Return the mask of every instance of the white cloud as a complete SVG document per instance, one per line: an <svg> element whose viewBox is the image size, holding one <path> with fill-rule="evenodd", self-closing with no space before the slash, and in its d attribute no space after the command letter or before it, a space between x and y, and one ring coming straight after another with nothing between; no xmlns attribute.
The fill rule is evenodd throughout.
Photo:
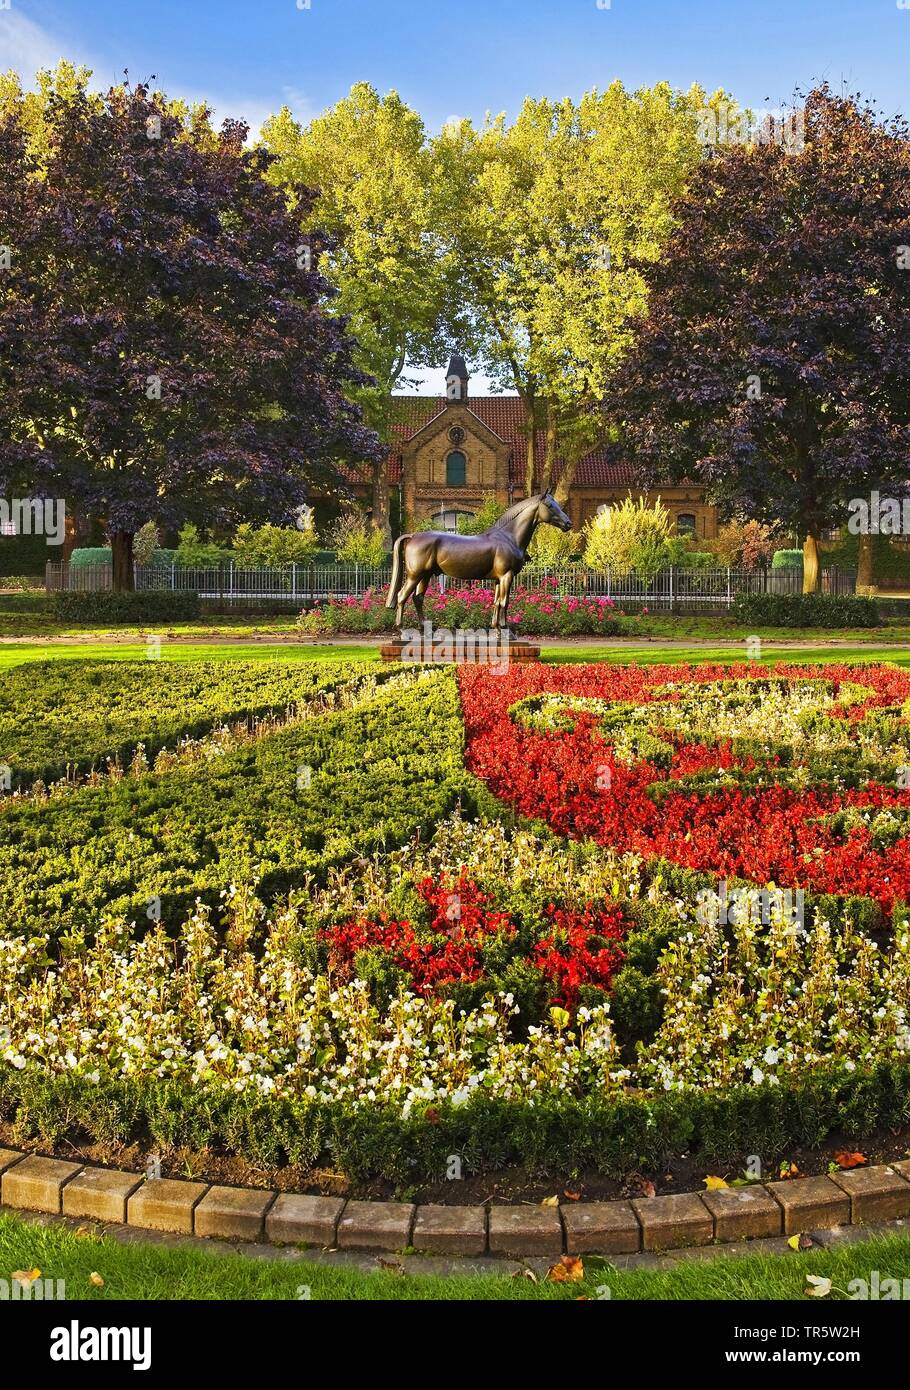
<svg viewBox="0 0 910 1390"><path fill-rule="evenodd" d="M65 44L16 10L0 11L0 70L14 69L22 79L24 85L29 86L37 70L45 68L55 68L62 57L66 57L75 62L90 62L79 55L74 55L70 44Z"/></svg>

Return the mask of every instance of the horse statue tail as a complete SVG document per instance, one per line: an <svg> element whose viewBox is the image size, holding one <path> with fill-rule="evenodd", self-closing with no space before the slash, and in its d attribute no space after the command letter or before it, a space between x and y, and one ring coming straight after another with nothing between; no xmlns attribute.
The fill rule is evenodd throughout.
<svg viewBox="0 0 910 1390"><path fill-rule="evenodd" d="M385 607L394 608L397 602L397 597L401 584L402 561L401 554L402 547L412 536L403 533L395 542L393 548L393 567L388 595Z"/></svg>

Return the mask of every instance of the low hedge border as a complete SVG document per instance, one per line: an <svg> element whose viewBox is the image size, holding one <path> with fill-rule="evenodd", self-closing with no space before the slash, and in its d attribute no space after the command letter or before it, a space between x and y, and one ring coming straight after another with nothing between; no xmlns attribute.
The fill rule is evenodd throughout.
<svg viewBox="0 0 910 1390"><path fill-rule="evenodd" d="M194 592L146 591L128 591L124 592L59 590L50 595L50 613L61 622L82 623L157 623L190 621L199 617L201 612L200 596Z"/></svg>
<svg viewBox="0 0 910 1390"><path fill-rule="evenodd" d="M564 1099L520 1105L483 1097L458 1107L443 1101L406 1117L380 1106L354 1109L312 1100L276 1100L229 1092L205 1094L156 1078L91 1080L75 1075L9 1071L0 1077L0 1115L23 1137L56 1149L63 1141L120 1144L140 1141L166 1150L182 1147L232 1154L266 1170L289 1164L309 1168L328 1163L355 1182L381 1178L407 1191L442 1179L454 1155L472 1177L515 1166L540 1177L590 1170L615 1179L640 1170L663 1171L674 1155L687 1154L696 1161L731 1162L746 1154L759 1154L766 1168L797 1147L816 1148L834 1133L858 1140L885 1128L901 1129L910 1125L910 1062L890 1062L864 1072L823 1069L794 1078L789 1084L739 1087L724 1093L684 1091L651 1096L631 1094L610 1102Z"/></svg>
<svg viewBox="0 0 910 1390"><path fill-rule="evenodd" d="M735 596L731 612L737 622L768 626L803 628L874 628L881 625L882 620L875 600L871 598L822 594L756 594L740 593Z"/></svg>
<svg viewBox="0 0 910 1390"><path fill-rule="evenodd" d="M675 1194L641 1199L545 1206L503 1205L445 1206L394 1201L374 1202L247 1188L213 1186L205 1182L140 1175L0 1148L0 1203L9 1208L124 1224L137 1228L214 1238L393 1252L411 1249L430 1254L516 1258L630 1254L678 1249L744 1239L794 1236L802 1232L910 1217L910 1161L821 1176L751 1185L745 1189Z"/></svg>

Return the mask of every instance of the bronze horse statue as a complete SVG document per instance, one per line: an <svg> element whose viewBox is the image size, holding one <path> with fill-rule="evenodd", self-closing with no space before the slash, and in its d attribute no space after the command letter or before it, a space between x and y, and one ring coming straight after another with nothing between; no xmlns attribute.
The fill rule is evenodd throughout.
<svg viewBox="0 0 910 1390"><path fill-rule="evenodd" d="M492 579L496 582L491 628L504 628L511 586L515 575L523 568L534 532L540 523L552 524L563 531L571 531L571 520L547 490L523 500L508 508L493 526L480 535L470 536L447 532L427 531L401 535L394 545L392 574L386 607L396 607L396 627L401 630L405 603L412 598L419 620L423 624L423 598L430 580L439 575L465 580Z"/></svg>

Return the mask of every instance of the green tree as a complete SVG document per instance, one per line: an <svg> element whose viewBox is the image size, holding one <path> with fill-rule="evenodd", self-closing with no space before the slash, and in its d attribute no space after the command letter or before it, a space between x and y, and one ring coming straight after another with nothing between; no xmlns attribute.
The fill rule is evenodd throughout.
<svg viewBox="0 0 910 1390"><path fill-rule="evenodd" d="M331 312L348 316L357 341L356 362L373 380L356 392L367 421L387 444L391 441L392 391L412 383L406 375L409 363L431 360L438 348L445 305L449 321L456 317L452 295L455 254L440 243L437 198L442 186L432 172L433 157L422 120L393 90L383 97L367 83L359 83L341 102L303 127L286 107L263 125L262 140L276 161L269 177L290 191L301 183L320 190L312 205L295 209L300 213L303 255L316 228L328 233L328 243L313 243L320 270L336 290ZM386 458L376 459L372 469L372 518L388 546L390 535Z"/></svg>
<svg viewBox="0 0 910 1390"><path fill-rule="evenodd" d="M672 206L704 153L701 119L705 112L732 106L722 92L709 99L698 86L682 94L665 84L631 93L616 81L605 91L588 93L578 102L527 99L513 125L500 115L477 130L466 120L445 130L435 143L435 176L449 192L438 200L447 244L456 251L463 290L473 309L476 351L485 368L502 389L515 388L523 403L527 441L525 491L535 490L536 433L545 429L543 487L551 484L558 452L568 461L558 482L557 497L566 498L577 461L591 448L602 425L596 416L609 376L633 340L630 322L645 309L647 286L642 267L659 257L673 226Z"/></svg>

